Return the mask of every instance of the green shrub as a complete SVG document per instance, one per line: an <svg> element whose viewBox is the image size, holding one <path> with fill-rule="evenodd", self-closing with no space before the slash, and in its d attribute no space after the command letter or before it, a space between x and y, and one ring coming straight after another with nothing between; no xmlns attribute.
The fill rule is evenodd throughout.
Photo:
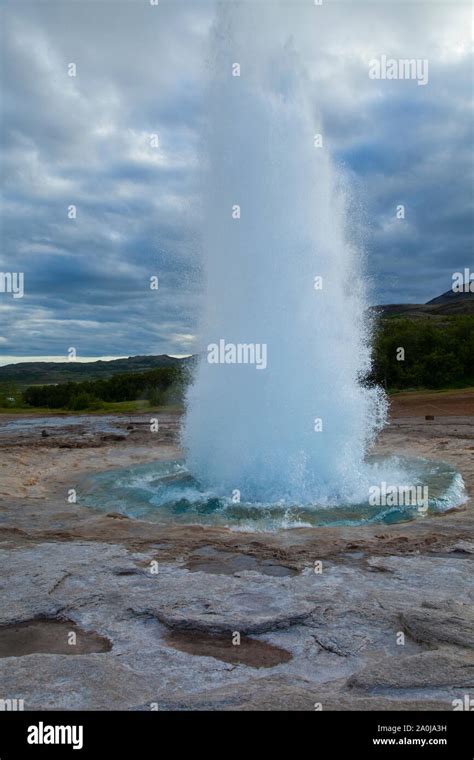
<svg viewBox="0 0 474 760"><path fill-rule="evenodd" d="M71 397L68 404L68 408L73 411L90 410L96 410L102 407L102 403L99 399L85 391L81 391L76 395Z"/></svg>

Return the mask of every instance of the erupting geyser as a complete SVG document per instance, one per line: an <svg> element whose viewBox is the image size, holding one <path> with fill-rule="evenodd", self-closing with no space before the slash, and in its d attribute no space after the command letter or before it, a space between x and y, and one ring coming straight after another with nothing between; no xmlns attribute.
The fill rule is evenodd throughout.
<svg viewBox="0 0 474 760"><path fill-rule="evenodd" d="M327 142L311 109L311 84L303 76L290 46L269 54L259 42L258 28L249 29L249 17L242 10L231 20L217 26L205 145L208 158L204 189L204 238L203 249L206 289L201 327L200 363L187 399L187 413L182 436L188 470L204 485L223 495L239 490L243 501L355 502L367 497L366 451L385 418L386 401L381 390L363 385L371 365L370 328L367 318L362 256L349 238L344 186L331 160ZM265 367L252 360L253 353L266 356Z"/></svg>
<svg viewBox="0 0 474 760"><path fill-rule="evenodd" d="M371 326L367 314L363 254L354 243L343 177L330 158L331 137L311 108L318 95L302 72L291 45L268 44L267 26L284 7L272 4L272 10L232 3L223 13L214 31L212 69L203 152L206 156L202 190L203 241L202 250L206 282L200 331L200 361L187 395L187 409L181 437L186 461L159 462L92 476L84 485L83 497L90 505L140 518L186 523L201 522L254 530L305 526L350 525L409 520L459 504L466 498L462 477L450 465L421 459L368 457L370 447L385 422L387 404L384 392L365 383L371 367Z"/></svg>

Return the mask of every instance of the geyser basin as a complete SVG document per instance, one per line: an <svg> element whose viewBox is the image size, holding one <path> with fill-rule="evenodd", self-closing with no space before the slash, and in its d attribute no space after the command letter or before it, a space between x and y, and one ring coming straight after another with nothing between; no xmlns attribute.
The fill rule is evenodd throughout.
<svg viewBox="0 0 474 760"><path fill-rule="evenodd" d="M372 457L366 465L373 478L367 489L367 501L342 504L332 503L296 504L285 501L270 503L246 502L235 503L232 496L223 496L202 487L180 461L154 463L97 474L83 481L79 490L81 504L111 512L118 512L133 518L171 523L219 525L241 530L271 531L285 528L352 525L356 526L380 522L387 524L412 520L429 514L440 513L460 504L466 499L463 478L448 464L420 458L392 457L388 458ZM427 506L400 502L403 487L417 487L419 495L425 487L428 495ZM374 504L374 499L369 497L369 489L380 488L380 503ZM393 504L389 494L397 488L398 504Z"/></svg>

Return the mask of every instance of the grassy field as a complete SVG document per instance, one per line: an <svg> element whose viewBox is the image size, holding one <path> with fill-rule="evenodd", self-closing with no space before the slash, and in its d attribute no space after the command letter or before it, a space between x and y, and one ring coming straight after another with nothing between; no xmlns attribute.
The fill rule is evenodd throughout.
<svg viewBox="0 0 474 760"><path fill-rule="evenodd" d="M179 413L183 411L179 405L159 406L153 406L146 400L134 400L136 401L113 402L104 402L99 410L88 411L86 410L76 411L56 409L51 409L44 407L0 407L0 415L51 416L57 415L64 416L97 415L95 416L114 414L132 414L175 413Z"/></svg>
<svg viewBox="0 0 474 760"><path fill-rule="evenodd" d="M124 414L147 414L182 413L184 410L182 406L177 404L171 405L157 405L153 406L146 400L134 400L136 401L112 402L103 402L100 410L90 410L73 411L66 409L51 409L44 407L0 407L0 415L49 416L65 416ZM396 390L389 392L389 397L394 400L419 402L447 398L456 398L466 394L470 397L474 392L474 386L459 388Z"/></svg>
<svg viewBox="0 0 474 760"><path fill-rule="evenodd" d="M439 389L423 388L395 389L389 389L388 394L390 398L402 395L407 397L411 395L441 395L439 396L457 394L465 392L474 392L474 386L453 385L448 387Z"/></svg>

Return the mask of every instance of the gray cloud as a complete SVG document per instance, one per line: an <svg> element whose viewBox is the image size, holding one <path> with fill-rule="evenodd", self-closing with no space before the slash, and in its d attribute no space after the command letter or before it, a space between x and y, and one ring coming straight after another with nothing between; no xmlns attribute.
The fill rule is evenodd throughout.
<svg viewBox="0 0 474 760"><path fill-rule="evenodd" d="M192 350L200 297L198 174L202 159L199 138L206 113L206 69L214 5L208 1L147 3L110 0L78 1L5 2L2 66L4 100L1 132L3 195L1 222L3 271L25 271L25 298L0 295L0 348L5 355L64 355L71 344L85 356L163 352L184 353ZM274 13L272 2L264 3L266 23L258 30L262 53L276 54L290 39L307 77L315 118L337 163L348 174L353 204L351 223L365 244L372 302L424 301L450 287L451 273L468 265L472 242L472 129L470 119L469 5L458 3L327 3L319 8L306 2L289 2L286 14ZM425 88L412 81L376 81L368 79L368 61L383 54L394 57L420 57L429 59L429 83ZM400 202L406 206L406 220L395 220L395 208ZM159 293L149 290L149 278L156 273L160 279ZM77 220L67 219L68 205L77 205ZM77 77L69 77L66 69L71 62L77 65ZM159 148L150 145L150 134L159 135Z"/></svg>

